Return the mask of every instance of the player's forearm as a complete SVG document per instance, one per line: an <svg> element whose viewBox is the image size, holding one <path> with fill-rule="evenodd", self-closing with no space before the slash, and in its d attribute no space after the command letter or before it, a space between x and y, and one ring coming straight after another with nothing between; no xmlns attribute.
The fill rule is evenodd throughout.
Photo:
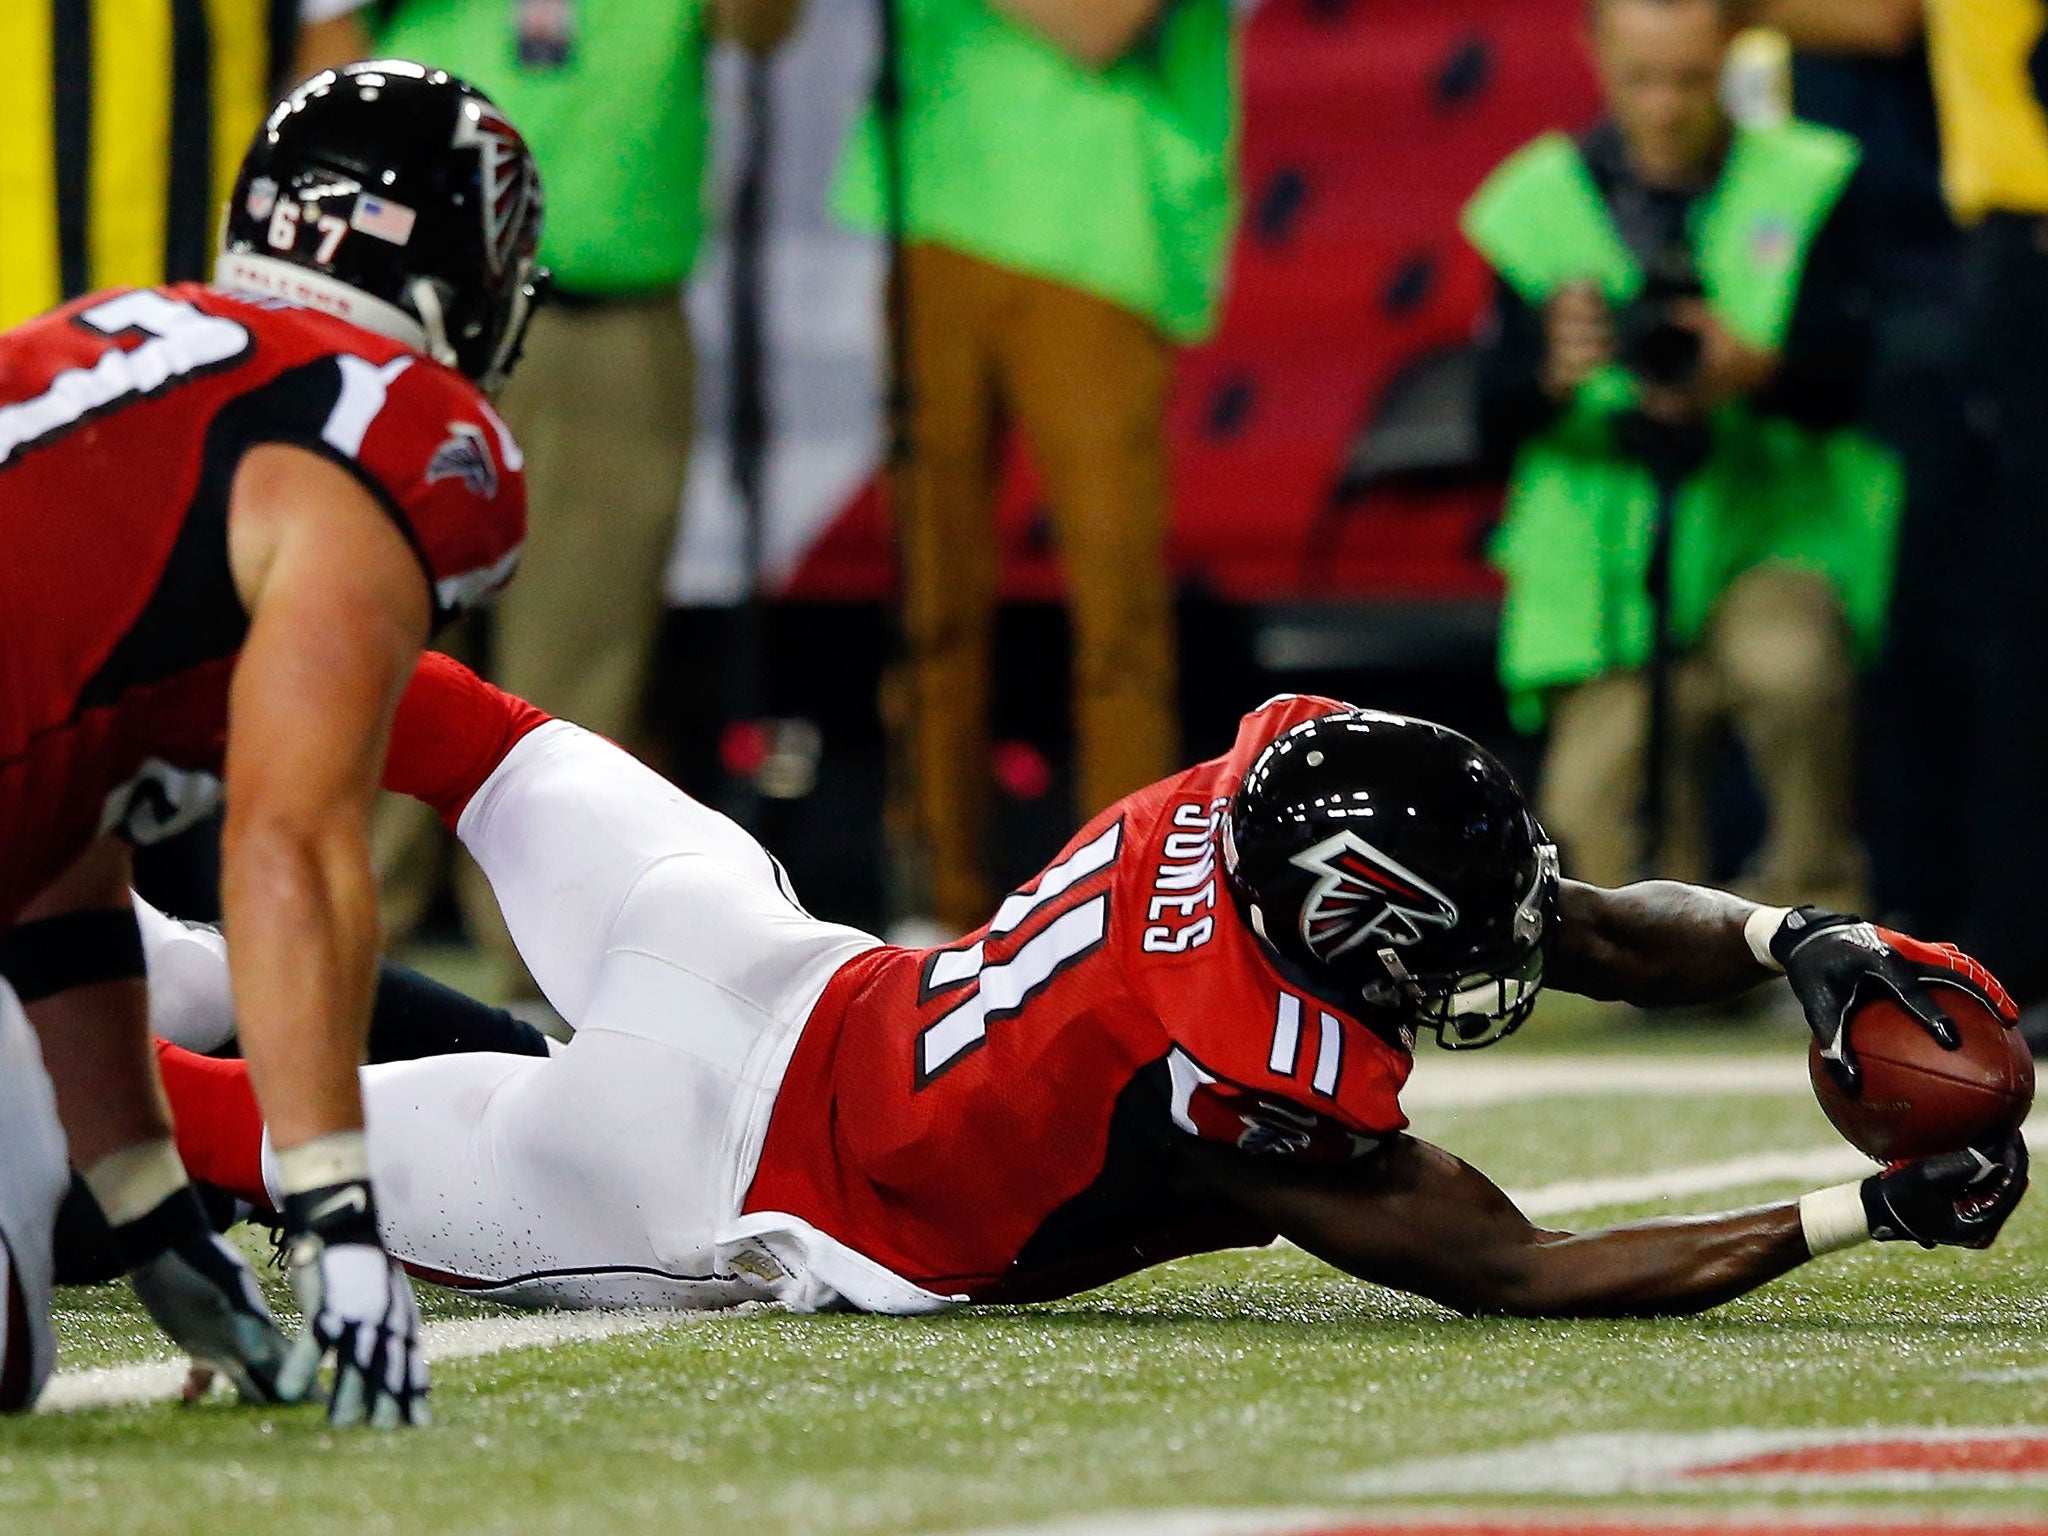
<svg viewBox="0 0 2048 1536"><path fill-rule="evenodd" d="M379 933L364 819L340 808L322 822L230 814L224 842L223 901L243 1049L276 1146L282 1150L363 1125L357 1072L368 1022Z"/></svg>
<svg viewBox="0 0 2048 1536"><path fill-rule="evenodd" d="M1810 1257L1797 1206L1789 1204L1705 1217L1648 1222L1583 1234L1543 1233L1523 1263L1509 1268L1507 1277L1460 1309L1520 1316L1564 1318L1691 1315L1724 1303L1804 1263Z"/></svg>
<svg viewBox="0 0 2048 1536"><path fill-rule="evenodd" d="M132 920L126 907L130 857L126 845L111 837L99 841L23 908L8 944L10 962L18 960L40 974L25 975L11 964L10 975L37 1035L75 1167L88 1170L103 1156L169 1135L169 1113L150 1063L146 988L111 931ZM66 924L103 922L109 931L86 938Z"/></svg>
<svg viewBox="0 0 2048 1536"><path fill-rule="evenodd" d="M1755 905L1726 893L1674 882L1644 882L1612 891L1567 880L1561 891L1562 917L1558 942L1548 965L1548 982L1558 989L1599 999L1624 1001L1643 1006L1668 1006L1717 1002L1738 995L1774 974L1756 959L1743 929Z"/></svg>

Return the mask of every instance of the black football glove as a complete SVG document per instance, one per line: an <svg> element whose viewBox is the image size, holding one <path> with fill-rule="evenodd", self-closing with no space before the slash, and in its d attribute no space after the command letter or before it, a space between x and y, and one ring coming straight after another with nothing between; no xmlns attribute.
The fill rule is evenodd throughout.
<svg viewBox="0 0 2048 1536"><path fill-rule="evenodd" d="M1929 984L1956 986L1972 993L2002 1019L2017 1019L2017 1007L2004 989L1980 963L1952 945L1927 943L1880 927L1860 918L1802 906L1788 914L1770 941L1770 949L1799 1000L1828 1071L1852 1098L1861 1093L1861 1072L1847 1038L1847 1022L1857 1003L1878 991L1893 997L1944 1049L1958 1049L1961 1040L1954 1024L1926 991Z"/></svg>
<svg viewBox="0 0 2048 1536"><path fill-rule="evenodd" d="M2029 1159L2024 1140L2016 1133L1999 1146L1939 1154L1898 1164L1864 1180L1859 1188L1871 1236L1878 1241L1913 1240L1930 1249L1942 1245L1979 1249L1990 1247L2027 1188Z"/></svg>
<svg viewBox="0 0 2048 1536"><path fill-rule="evenodd" d="M280 1399L278 1378L285 1361L288 1343L277 1327L246 1256L213 1231L194 1189L184 1185L144 1216L110 1229L117 1250L122 1256L139 1299L164 1332L201 1367L228 1376L245 1403L270 1403Z"/></svg>
<svg viewBox="0 0 2048 1536"><path fill-rule="evenodd" d="M427 1423L428 1372L419 1341L420 1317L408 1278L377 1237L375 1208L368 1182L357 1180L286 1196L284 1215L291 1236L286 1249L291 1284L305 1318L305 1330L292 1346L278 1385L288 1400L301 1400L312 1392L322 1361L332 1352L336 1367L329 1402L329 1421L339 1427L364 1423L381 1428Z"/></svg>

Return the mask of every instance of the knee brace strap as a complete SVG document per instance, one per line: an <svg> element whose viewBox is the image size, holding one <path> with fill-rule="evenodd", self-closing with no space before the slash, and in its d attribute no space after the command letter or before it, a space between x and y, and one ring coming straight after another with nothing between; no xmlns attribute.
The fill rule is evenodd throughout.
<svg viewBox="0 0 2048 1536"><path fill-rule="evenodd" d="M131 908L78 912L22 923L0 935L0 972L24 1006L79 987L145 977L146 971L140 931Z"/></svg>

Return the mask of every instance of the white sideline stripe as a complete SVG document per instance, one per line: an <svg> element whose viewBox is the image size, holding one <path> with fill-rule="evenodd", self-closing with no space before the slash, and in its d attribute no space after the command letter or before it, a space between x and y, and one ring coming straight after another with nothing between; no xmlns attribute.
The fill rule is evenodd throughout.
<svg viewBox="0 0 2048 1536"><path fill-rule="evenodd" d="M1753 1058L1698 1055L1568 1056L1462 1061L1426 1055L1400 1097L1409 1108L1464 1108L1556 1097L1629 1096L1672 1097L1733 1096L1798 1096L1811 1093L1803 1050L1789 1050L1784 1057Z"/></svg>
<svg viewBox="0 0 2048 1536"><path fill-rule="evenodd" d="M608 1338L686 1324L694 1318L725 1314L637 1310L613 1313L563 1312L431 1322L423 1326L422 1338L429 1361L438 1362L483 1356L505 1351ZM50 1380L37 1405L41 1411L59 1411L144 1404L177 1397L189 1368L182 1359L59 1372Z"/></svg>
<svg viewBox="0 0 2048 1536"><path fill-rule="evenodd" d="M1805 1181L1817 1184L1870 1174L1877 1165L1853 1148L1845 1144L1805 1149L1772 1150L1714 1163L1684 1166L1629 1176L1564 1181L1508 1194L1527 1216L1543 1217L1613 1205L1626 1205L1698 1195L1751 1185L1782 1181Z"/></svg>

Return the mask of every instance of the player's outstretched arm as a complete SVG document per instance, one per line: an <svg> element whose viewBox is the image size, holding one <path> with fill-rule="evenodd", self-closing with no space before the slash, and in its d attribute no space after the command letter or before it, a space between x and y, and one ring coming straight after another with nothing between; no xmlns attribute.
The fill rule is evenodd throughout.
<svg viewBox="0 0 2048 1536"><path fill-rule="evenodd" d="M1988 1246L2026 1188L2026 1153L2017 1136L2005 1147L1920 1160L1795 1202L1694 1218L1660 1219L1579 1234L1538 1228L1484 1175L1455 1157L1413 1137L1397 1136L1373 1156L1341 1171L1305 1171L1206 1149L1199 1152L1210 1187L1312 1253L1350 1274L1433 1300L1460 1312L1539 1317L1673 1316L1696 1313L1737 1297L1817 1256L1871 1238L1972 1247Z"/></svg>
<svg viewBox="0 0 2048 1536"><path fill-rule="evenodd" d="M1560 887L1560 921L1556 946L1546 965L1546 983L1560 990L1647 1007L1712 1003L1732 998L1770 978L1775 971L1758 960L1744 932L1755 905L1725 892L1671 881L1647 881L1612 890L1567 880Z"/></svg>
<svg viewBox="0 0 2048 1536"><path fill-rule="evenodd" d="M1951 944L1932 944L1873 925L1862 918L1811 908L1767 909L1719 891L1671 882L1646 882L1611 890L1568 881L1561 886L1559 934L1547 967L1547 981L1562 990L1645 1006L1711 1003L1732 997L1779 973L1787 978L1831 1071L1850 1093L1858 1091L1860 1073L1847 1039L1847 1022L1858 1000L1881 992L1897 999L1941 1045L1954 1050L1960 1042L1955 1028L1926 991L1931 984L1968 990L2001 1018L2017 1019L2016 1004L1984 966Z"/></svg>
<svg viewBox="0 0 2048 1536"><path fill-rule="evenodd" d="M229 959L250 1075L270 1125L293 1243L291 1271L309 1326L280 1380L287 1397L305 1392L325 1351L338 1352L332 1411L337 1422L410 1420L426 1379L416 1348L417 1316L406 1280L378 1243L357 1071L367 1028L379 935L367 829L395 707L428 633L429 597L420 564L392 521L353 476L312 452L266 444L245 454L235 477L228 521L231 568L251 625L231 685L223 871L223 913L234 940Z"/></svg>

